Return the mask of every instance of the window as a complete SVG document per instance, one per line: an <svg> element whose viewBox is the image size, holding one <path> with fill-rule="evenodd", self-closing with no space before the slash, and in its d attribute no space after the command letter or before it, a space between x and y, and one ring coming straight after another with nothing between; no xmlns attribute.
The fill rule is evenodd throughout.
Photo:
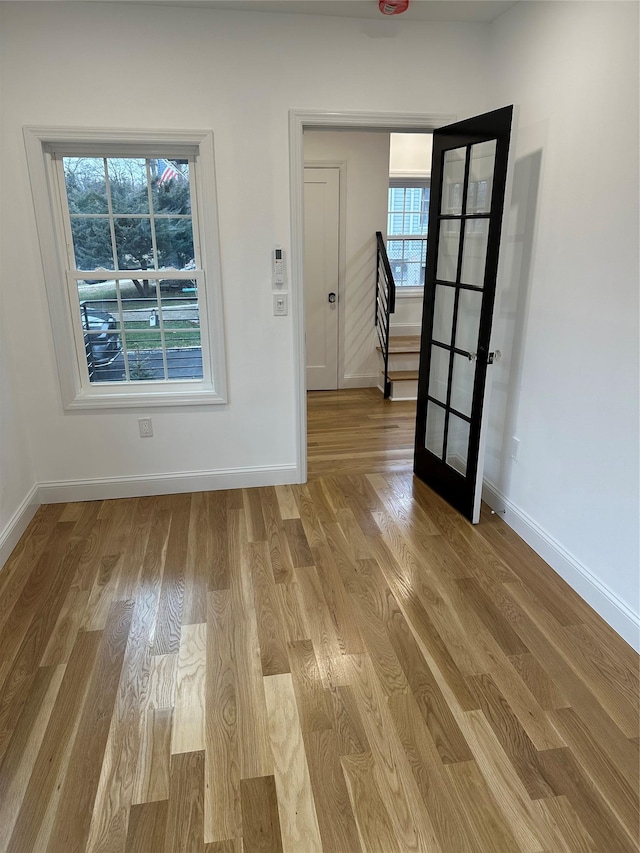
<svg viewBox="0 0 640 853"><path fill-rule="evenodd" d="M397 180L391 182L389 189L387 240L387 250L396 285L400 287L423 287L426 267L426 254L430 190L428 181Z"/></svg>
<svg viewBox="0 0 640 853"><path fill-rule="evenodd" d="M189 142L189 134L176 134L171 142L148 134L127 134L128 139L103 139L99 133L53 135L28 129L26 134L58 366L66 408L89 408L106 406L167 405L225 402L219 264L213 188L213 152L210 134L196 134L197 140ZM48 183L50 206L41 198L42 180Z"/></svg>

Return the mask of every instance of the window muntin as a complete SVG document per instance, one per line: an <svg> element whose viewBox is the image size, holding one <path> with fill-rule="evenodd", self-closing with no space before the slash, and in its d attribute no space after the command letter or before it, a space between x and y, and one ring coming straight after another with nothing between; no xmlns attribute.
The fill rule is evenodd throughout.
<svg viewBox="0 0 640 853"><path fill-rule="evenodd" d="M200 322L204 276L199 257L197 222L194 212L193 157L87 156L68 156L63 153L53 158L57 166L67 232L67 281L81 381L106 386L112 383L170 384L208 379Z"/></svg>
<svg viewBox="0 0 640 853"><path fill-rule="evenodd" d="M428 181L393 181L389 186L388 219L387 232L388 236L387 249L390 263L396 285L400 287L423 287L426 264L426 254L430 189Z"/></svg>
<svg viewBox="0 0 640 853"><path fill-rule="evenodd" d="M77 289L79 312L83 335L82 345L86 353L90 383L190 380L203 378L203 366L197 279L170 282L189 286L182 291L190 291L192 295L171 295L180 291L166 289L167 280L143 280L148 287L148 296L140 298L129 280L102 281L79 279L74 282Z"/></svg>
<svg viewBox="0 0 640 853"><path fill-rule="evenodd" d="M76 157L62 156L65 187L75 258L70 259L71 265L77 269L91 270L100 267L113 270L183 268L195 258L191 204L191 192L188 159L139 158L135 157Z"/></svg>

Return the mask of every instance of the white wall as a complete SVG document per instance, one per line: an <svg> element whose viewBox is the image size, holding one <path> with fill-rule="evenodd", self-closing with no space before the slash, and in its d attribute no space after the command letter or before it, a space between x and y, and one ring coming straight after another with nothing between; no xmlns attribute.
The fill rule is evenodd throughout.
<svg viewBox="0 0 640 853"><path fill-rule="evenodd" d="M432 133L392 133L390 141L389 176L393 178L409 177L430 179L433 141ZM410 295L399 290L397 295L395 312L391 319L391 333L399 335L408 334L420 334L421 328L423 304L423 295Z"/></svg>
<svg viewBox="0 0 640 853"><path fill-rule="evenodd" d="M397 177L430 178L433 142L432 133L391 133L390 139L389 174L391 178Z"/></svg>
<svg viewBox="0 0 640 853"><path fill-rule="evenodd" d="M497 19L492 28L492 102L496 107L513 102L520 106L515 152L514 192L504 249L505 271L494 342L507 356L496 369L486 474L507 510L507 520L532 542L631 641L639 642L631 621L638 612L639 543L638 423L638 3L563 2L557 3L520 3ZM511 459L511 436L521 439L518 463Z"/></svg>
<svg viewBox="0 0 640 853"><path fill-rule="evenodd" d="M9 366L16 363L10 350L9 332L10 320L0 297L0 568L8 557L36 508L35 497L35 476L28 447L26 424L20 403L20 377Z"/></svg>
<svg viewBox="0 0 640 853"><path fill-rule="evenodd" d="M27 377L21 368L21 350L13 347L11 332L16 320L9 309L10 301L4 298L5 292L21 290L22 282L21 276L12 278L4 274L4 266L0 263L0 567L4 563L35 509L35 476L27 439L27 425L21 403L23 384ZM5 190L6 184L2 180L0 196L0 233L4 232L17 210L24 211L30 201L29 197L11 200ZM0 162L4 159L6 132L5 124L0 122ZM5 46L2 11L0 6L0 56ZM5 94L4 79L0 68L0 104ZM2 250L0 246L0 262L2 261Z"/></svg>
<svg viewBox="0 0 640 853"><path fill-rule="evenodd" d="M72 494L82 496L175 488L295 479L296 441L292 317L273 318L270 273L271 249L278 244L289 250L290 223L288 121L290 108L472 114L485 105L487 26L407 23L399 21L365 21L130 4L126 3L6 3L1 71L5 81L1 118L5 140L0 179L13 208L3 230L5 282L19 280L21 286L6 293L13 322L14 349L13 370L21 375L21 393L37 481L54 485L42 492L49 500L70 495L64 484L79 484ZM212 128L215 135L230 403L224 408L64 414L61 406L22 137L23 124ZM153 414L154 439L139 439L136 420L140 414ZM460 69L467 79L446 77L436 83L434 70L445 61ZM405 86L397 86L397 71L411 57L411 74ZM18 343L27 338L31 345L16 358Z"/></svg>
<svg viewBox="0 0 640 853"><path fill-rule="evenodd" d="M386 236L389 154L389 133L358 131L304 131L304 162L316 165L323 163L343 163L346 183L344 222L341 222L341 241L344 235L344 245L342 253L344 284L339 306L343 316L341 325L343 359L340 366L339 387L359 387L376 386L379 375L379 361L376 351L377 338L372 320L374 311L377 254L375 232L380 231Z"/></svg>

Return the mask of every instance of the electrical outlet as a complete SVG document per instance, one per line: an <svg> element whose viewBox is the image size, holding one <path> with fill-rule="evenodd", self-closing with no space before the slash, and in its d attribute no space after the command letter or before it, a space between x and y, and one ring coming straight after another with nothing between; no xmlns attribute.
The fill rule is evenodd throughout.
<svg viewBox="0 0 640 853"><path fill-rule="evenodd" d="M152 437L153 435L152 418L139 418L138 420L140 437L144 438L147 437Z"/></svg>
<svg viewBox="0 0 640 853"><path fill-rule="evenodd" d="M511 456L514 461L518 461L519 456L520 444L520 439L514 436L512 438L512 449Z"/></svg>

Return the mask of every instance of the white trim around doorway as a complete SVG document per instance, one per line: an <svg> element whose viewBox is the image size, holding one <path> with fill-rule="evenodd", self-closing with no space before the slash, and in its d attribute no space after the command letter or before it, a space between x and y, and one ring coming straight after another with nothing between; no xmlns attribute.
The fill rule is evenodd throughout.
<svg viewBox="0 0 640 853"><path fill-rule="evenodd" d="M458 120L454 114L420 114L361 112L338 112L292 109L289 114L291 238L291 303L294 349L295 398L297 429L296 465L301 483L307 481L306 396L304 296L304 254L303 250L304 232L303 214L304 206L304 169L303 130L316 128L340 130L382 130L390 132L428 132Z"/></svg>

